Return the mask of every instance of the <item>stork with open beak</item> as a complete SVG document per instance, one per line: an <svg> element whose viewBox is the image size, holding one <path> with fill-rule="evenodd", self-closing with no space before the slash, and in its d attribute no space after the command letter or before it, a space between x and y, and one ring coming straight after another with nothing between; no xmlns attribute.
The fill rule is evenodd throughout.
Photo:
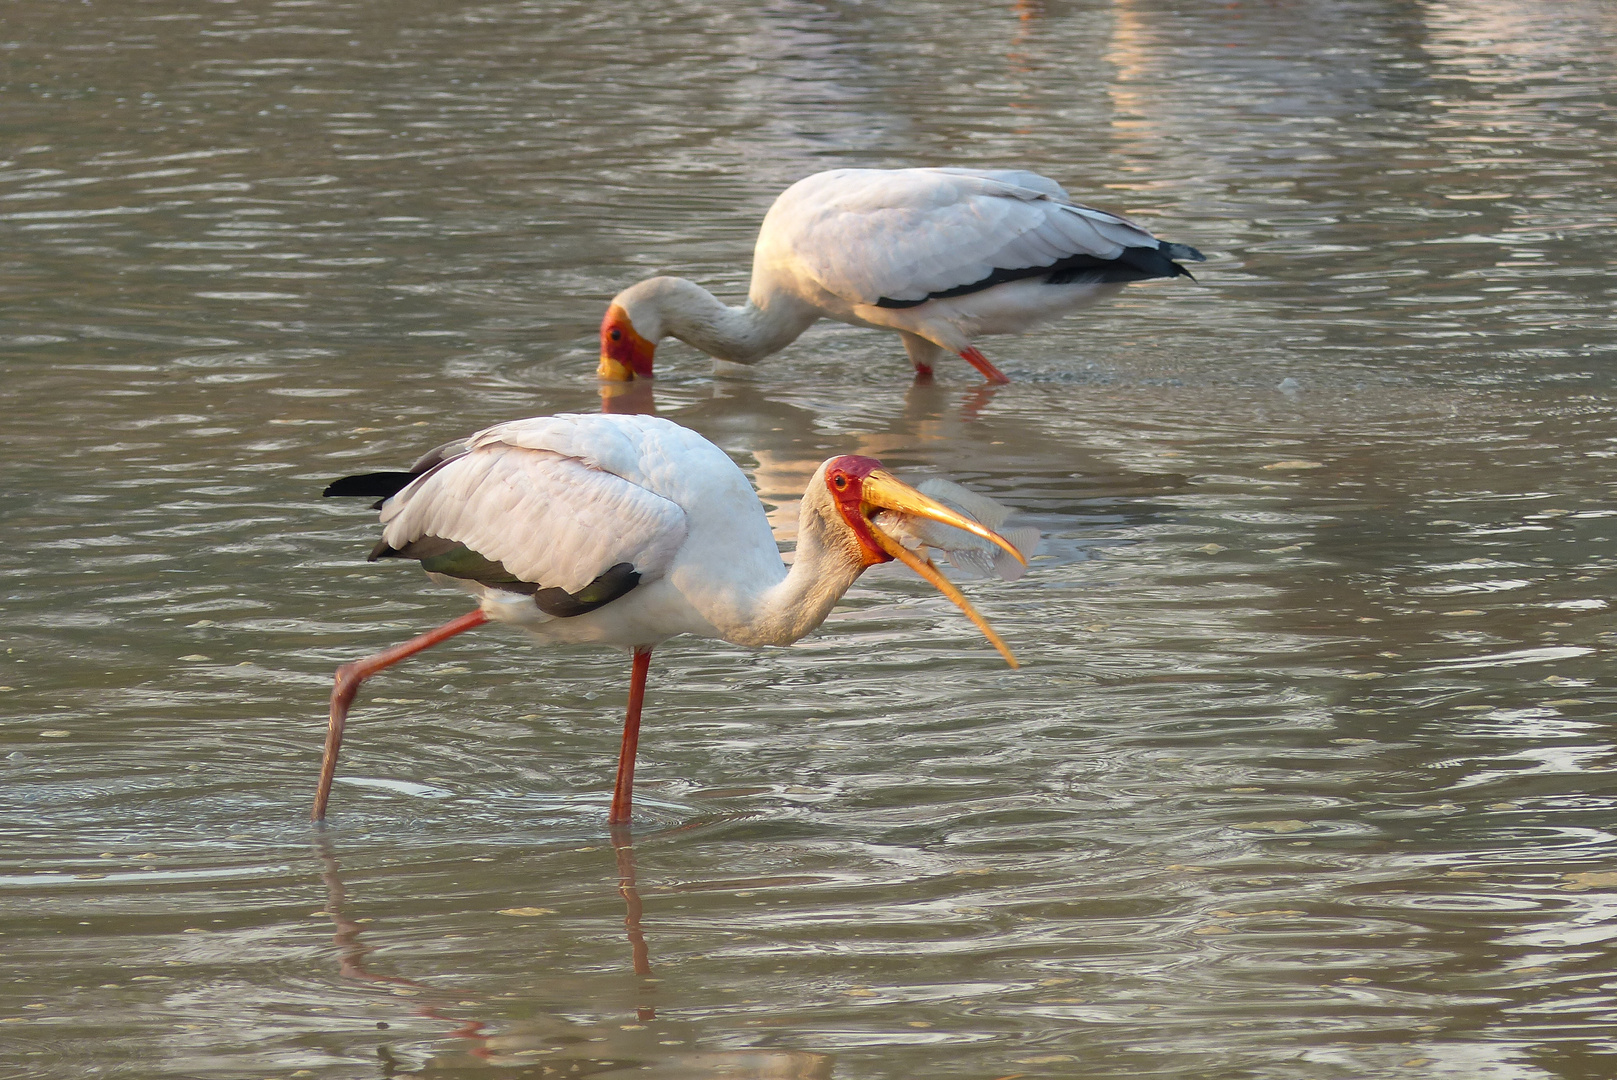
<svg viewBox="0 0 1617 1080"><path fill-rule="evenodd" d="M972 344L981 335L1020 333L1113 296L1129 282L1191 275L1177 260L1204 261L1195 247L1162 241L1127 217L1075 203L1057 182L1029 171L952 168L839 169L808 176L781 193L765 216L756 241L748 302L729 308L701 286L679 277L659 276L635 284L615 296L601 324L600 377L610 380L651 379L657 343L671 335L721 360L749 365L786 347L820 318L898 332L918 377L930 377L933 363L945 352L958 354L994 384L1010 380Z"/></svg>
<svg viewBox="0 0 1617 1080"><path fill-rule="evenodd" d="M461 586L479 599L477 609L413 640L337 669L324 756L312 817L324 819L347 714L362 681L385 668L489 620L514 624L545 640L617 646L632 653L631 686L609 823L628 822L642 702L653 647L681 633L748 646L788 645L816 628L866 567L894 559L904 562L957 604L1014 668L1018 664L1007 646L931 561L874 523L877 514L902 533L904 523L923 518L964 531L974 544L987 541L1025 565L1025 556L1004 535L899 481L868 456L840 456L820 465L802 501L795 561L785 566L760 503L743 473L721 449L686 428L652 415L561 415L503 423L429 452L408 471L352 475L328 486L326 496L378 496L383 535L369 558L417 559L432 579Z"/></svg>

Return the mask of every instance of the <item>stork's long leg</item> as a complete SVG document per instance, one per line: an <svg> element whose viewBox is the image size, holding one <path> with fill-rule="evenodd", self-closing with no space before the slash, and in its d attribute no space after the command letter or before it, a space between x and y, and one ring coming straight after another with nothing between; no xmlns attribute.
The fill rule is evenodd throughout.
<svg viewBox="0 0 1617 1080"><path fill-rule="evenodd" d="M641 715L652 647L636 647L633 653L630 690L614 792L608 819L610 825L627 824L631 814L632 788Z"/></svg>
<svg viewBox="0 0 1617 1080"><path fill-rule="evenodd" d="M1012 381L1000 371L975 347L969 347L958 354L966 360L981 373L992 383L1008 383Z"/></svg>
<svg viewBox="0 0 1617 1080"><path fill-rule="evenodd" d="M361 683L371 675L452 637L487 622L489 618L480 610L475 610L425 634L361 660L342 665L335 673L329 722L322 766L311 819L317 823L324 820L347 714Z"/></svg>

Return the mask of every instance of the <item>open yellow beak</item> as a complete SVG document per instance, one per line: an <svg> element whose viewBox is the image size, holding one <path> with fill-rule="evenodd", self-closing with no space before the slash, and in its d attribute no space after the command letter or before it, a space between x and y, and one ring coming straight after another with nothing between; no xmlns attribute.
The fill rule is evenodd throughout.
<svg viewBox="0 0 1617 1080"><path fill-rule="evenodd" d="M1026 559L1010 541L976 521L949 508L898 480L885 470L877 468L864 478L862 489L864 507L872 538L885 553L908 566L957 605L978 628L1014 669L1020 666L1010 649L956 587L940 574L928 559L923 559L868 520L872 512L884 509L927 518L962 530L998 545L1026 566Z"/></svg>

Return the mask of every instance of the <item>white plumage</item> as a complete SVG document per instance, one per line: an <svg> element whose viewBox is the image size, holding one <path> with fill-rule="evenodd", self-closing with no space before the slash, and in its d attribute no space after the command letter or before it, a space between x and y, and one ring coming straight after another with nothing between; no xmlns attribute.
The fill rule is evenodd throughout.
<svg viewBox="0 0 1617 1080"><path fill-rule="evenodd" d="M1045 266L1079 253L1114 260L1129 246L1157 247L1153 235L1123 218L1074 204L1060 186L1045 177L1026 171L980 171L947 168L894 170L843 169L817 174L796 183L779 196L764 220L755 259L774 269L796 262L800 276L851 306L873 306L883 300L912 301L980 281L998 270Z"/></svg>
<svg viewBox="0 0 1617 1080"><path fill-rule="evenodd" d="M975 519L895 480L871 458L844 455L821 464L803 497L795 562L785 567L760 503L741 470L717 447L693 432L658 417L634 415L556 415L501 424L432 451L407 472L364 474L335 482L327 495L381 495L382 540L370 558L416 558L433 577L464 587L479 599L479 609L415 640L338 669L315 817L323 816L346 714L361 681L389 665L488 620L514 623L543 638L614 645L634 652L630 705L611 821L627 820L640 705L652 646L685 632L753 646L790 644L816 627L865 567L897 557L953 598L1014 665L1008 649L932 565L871 522L876 515L891 514L913 531L919 521L941 522L962 548L990 543L1022 560L1012 543Z"/></svg>
<svg viewBox="0 0 1617 1080"><path fill-rule="evenodd" d="M736 467L716 447L683 428L647 417L625 417L615 424L589 423L601 418L557 416L506 423L480 432L467 441L465 452L433 468L387 501L382 508L383 538L395 550L428 535L453 540L506 567L518 579L576 593L616 563L630 562L646 584L664 576L688 536L688 516L681 499L700 509L717 466ZM740 493L721 483L718 498ZM468 581L473 591L486 595L488 588ZM656 643L651 639L617 642L624 645ZM594 440L579 436L580 419Z"/></svg>
<svg viewBox="0 0 1617 1080"><path fill-rule="evenodd" d="M960 354L995 382L1006 379L971 343L979 335L1017 333L1110 296L1130 281L1187 274L1175 259L1202 260L1195 248L1160 241L1124 217L1074 203L1055 181L1027 171L932 168L891 170L839 169L809 176L782 192L766 215L757 238L748 304L730 309L694 283L671 277L653 278L626 289L614 299L602 324L601 376L618 379L651 376L656 343L671 335L721 359L748 364L785 347L820 317L899 332L918 374L926 375L943 350Z"/></svg>

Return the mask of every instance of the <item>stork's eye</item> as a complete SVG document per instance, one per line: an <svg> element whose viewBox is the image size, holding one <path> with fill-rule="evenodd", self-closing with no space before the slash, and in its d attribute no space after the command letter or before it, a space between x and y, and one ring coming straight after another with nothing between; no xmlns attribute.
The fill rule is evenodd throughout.
<svg viewBox="0 0 1617 1080"><path fill-rule="evenodd" d="M621 330L614 326L609 332L610 340L617 341L621 340L622 334Z"/></svg>
<svg viewBox="0 0 1617 1080"><path fill-rule="evenodd" d="M846 488L848 481L846 475L838 473L834 475L833 480L834 485L837 489L841 490Z"/></svg>

